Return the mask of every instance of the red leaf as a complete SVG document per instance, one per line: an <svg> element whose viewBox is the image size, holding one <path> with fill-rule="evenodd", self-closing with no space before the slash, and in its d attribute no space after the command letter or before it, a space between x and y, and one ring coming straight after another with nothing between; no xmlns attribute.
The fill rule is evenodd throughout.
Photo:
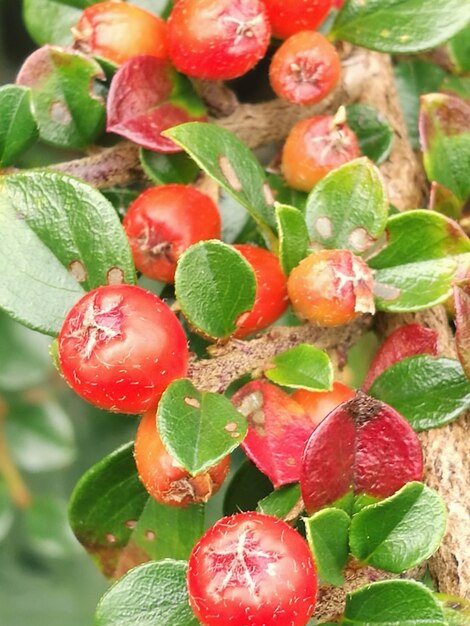
<svg viewBox="0 0 470 626"><path fill-rule="evenodd" d="M121 66L114 76L110 88L107 105L107 130L118 134L148 149L163 152L175 152L181 150L173 141L161 135L162 131L178 124L194 120L206 120L204 107L192 91L188 79L177 73L168 61L148 55L141 55L132 58Z"/></svg>
<svg viewBox="0 0 470 626"><path fill-rule="evenodd" d="M276 487L299 480L300 462L305 445L315 426L302 407L280 388L271 383L261 380L256 380L245 385L233 396L232 401L239 411L248 419L248 433L241 445L249 458L254 462L261 471L267 475Z"/></svg>
<svg viewBox="0 0 470 626"><path fill-rule="evenodd" d="M396 362L408 357L420 354L429 354L435 356L438 354L438 335L436 331L417 324L408 324L399 327L385 340L375 356L363 383L362 388L364 391L368 391L375 379L386 369Z"/></svg>
<svg viewBox="0 0 470 626"><path fill-rule="evenodd" d="M379 497L388 497L411 480L422 480L423 462L421 444L410 424L394 409L384 403L374 399L359 391L355 398L340 405L325 418L312 434L306 446L302 459L300 482L303 500L309 514L333 502L351 490Z"/></svg>
<svg viewBox="0 0 470 626"><path fill-rule="evenodd" d="M456 343L457 351L460 361L467 377L470 377L470 282L463 282L454 286L453 290L454 294L455 310Z"/></svg>

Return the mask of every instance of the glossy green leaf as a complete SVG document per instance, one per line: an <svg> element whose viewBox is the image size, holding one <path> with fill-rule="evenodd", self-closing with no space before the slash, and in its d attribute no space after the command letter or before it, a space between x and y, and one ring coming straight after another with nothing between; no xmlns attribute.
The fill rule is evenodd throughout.
<svg viewBox="0 0 470 626"><path fill-rule="evenodd" d="M470 241L458 224L443 215L425 210L416 210L393 216L388 219L385 237L387 244L374 256L368 259L369 266L376 270L374 290L377 307L383 310L398 312L425 308L444 301L451 295L452 283L458 268L465 268L470 262Z"/></svg>
<svg viewBox="0 0 470 626"><path fill-rule="evenodd" d="M264 171L252 153L242 141L229 131L210 123L194 122L180 125L164 132L164 135L169 137L179 145L195 160L197 164L242 204L260 226L268 240L272 243L276 240L273 233L275 229L275 222L272 193L266 180Z"/></svg>
<svg viewBox="0 0 470 626"><path fill-rule="evenodd" d="M470 72L470 23L449 40L447 45L449 54L457 72L462 73Z"/></svg>
<svg viewBox="0 0 470 626"><path fill-rule="evenodd" d="M77 23L83 8L101 0L23 0L23 19L26 27L33 40L39 45L47 44L66 45L70 45L73 39L71 27Z"/></svg>
<svg viewBox="0 0 470 626"><path fill-rule="evenodd" d="M361 153L379 165L388 158L392 147L394 135L393 130L388 121L382 113L373 107L369 105L361 103L355 103L346 106L346 121L348 125L355 133L358 139Z"/></svg>
<svg viewBox="0 0 470 626"><path fill-rule="evenodd" d="M417 355L397 362L382 372L374 382L368 393L392 406L409 421L416 431L420 431L441 426L454 420L470 407L470 382L466 376L459 361L443 357L437 358L426 355Z"/></svg>
<svg viewBox="0 0 470 626"><path fill-rule="evenodd" d="M287 184L283 176L267 171L266 173L268 182L277 203L295 207L304 213L308 194L302 191L294 189Z"/></svg>
<svg viewBox="0 0 470 626"><path fill-rule="evenodd" d="M333 367L327 352L321 350L310 344L301 344L276 355L272 360L274 367L266 370L265 374L267 378L280 385L295 388L302 388L322 391L331 390L333 382Z"/></svg>
<svg viewBox="0 0 470 626"><path fill-rule="evenodd" d="M431 189L429 203L429 208L450 218L456 220L460 219L463 207L461 202L450 190L434 180L431 185Z"/></svg>
<svg viewBox="0 0 470 626"><path fill-rule="evenodd" d="M36 122L33 116L31 102L31 93L30 89L16 85L6 85L0 89L0 167L5 167L14 163L16 158L38 139L38 130Z"/></svg>
<svg viewBox="0 0 470 626"><path fill-rule="evenodd" d="M280 204L276 203L275 208L277 224L279 236L279 257L282 268L287 276L301 261L301 260L307 256L309 245L309 237L305 219L301 211L288 205Z"/></svg>
<svg viewBox="0 0 470 626"><path fill-rule="evenodd" d="M336 248L349 249L356 253L362 253L374 243L384 230L388 214L388 203L382 178L377 168L366 158L360 158L349 162L331 172L317 184L309 195L306 210L306 221L310 238L328 248Z"/></svg>
<svg viewBox="0 0 470 626"><path fill-rule="evenodd" d="M275 490L271 493L260 500L257 506L257 511L266 514L275 516L281 518L291 518L292 512L296 518L301 512L296 510L301 498L300 485L297 483L285 485Z"/></svg>
<svg viewBox="0 0 470 626"><path fill-rule="evenodd" d="M102 598L97 608L93 626L158 626L198 626L199 622L194 615L189 603L186 581L187 562L182 561L168 560L143 564L131 570L110 588Z"/></svg>
<svg viewBox="0 0 470 626"><path fill-rule="evenodd" d="M351 552L360 562L395 573L400 573L417 565L432 555L438 548L444 533L446 524L446 511L444 502L437 492L419 482L412 482L407 484L392 496L377 503L366 507L352 517L349 540Z"/></svg>
<svg viewBox="0 0 470 626"><path fill-rule="evenodd" d="M354 502L352 510L352 514L355 514L359 512L364 508L380 501L382 498L372 496L366 493L362 493L355 496L354 498Z"/></svg>
<svg viewBox="0 0 470 626"><path fill-rule="evenodd" d="M203 507L194 505L182 509L161 504L149 497L138 476L133 457L133 443L123 446L90 468L82 477L72 493L69 512L71 526L78 539L97 562L105 575L109 577L119 576L133 566L150 559L159 560L167 558L186 559L203 530Z"/></svg>
<svg viewBox="0 0 470 626"><path fill-rule="evenodd" d="M47 353L49 338L28 329L16 322L0 310L0 388L4 391L16 391L37 385L44 382L51 368L50 360Z"/></svg>
<svg viewBox="0 0 470 626"><path fill-rule="evenodd" d="M247 430L246 420L226 397L221 394L197 390L189 379L179 379L170 384L162 396L157 409L158 429L165 446L172 456L192 474L197 474L213 465L236 448L244 438Z"/></svg>
<svg viewBox="0 0 470 626"><path fill-rule="evenodd" d="M304 518L307 534L307 539L313 554L319 574L323 581L332 585L341 586L345 581L343 570L347 562L349 553L348 533L351 520L348 514L338 508L326 508L316 513L309 518Z"/></svg>
<svg viewBox="0 0 470 626"><path fill-rule="evenodd" d="M140 158L141 164L146 174L155 184L160 185L173 183L188 184L194 181L199 169L195 162L189 158L187 154L183 153L162 153L156 152L142 148L140 151Z"/></svg>
<svg viewBox="0 0 470 626"><path fill-rule="evenodd" d="M462 98L470 104L470 77L466 76L464 77L451 75L447 75L441 84L439 91Z"/></svg>
<svg viewBox="0 0 470 626"><path fill-rule="evenodd" d="M14 518L13 506L11 500L4 478L0 476L0 542L2 542L8 534L12 526Z"/></svg>
<svg viewBox="0 0 470 626"><path fill-rule="evenodd" d="M51 171L33 171L4 177L0 183L0 272L3 277L0 289L0 306L21 323L51 335L58 333L67 312L85 290L110 282L135 282L135 271L127 239L114 209L100 193L89 185L69 176Z"/></svg>
<svg viewBox="0 0 470 626"><path fill-rule="evenodd" d="M24 510L24 522L30 547L39 555L50 558L64 558L78 552L80 548L69 526L67 515L67 501L48 495L36 495L29 506Z"/></svg>
<svg viewBox="0 0 470 626"><path fill-rule="evenodd" d="M435 596L441 607L446 621L446 626L470 626L470 601L464 598L440 593L436 593Z"/></svg>
<svg viewBox="0 0 470 626"><path fill-rule="evenodd" d="M426 173L429 180L438 182L454 193L463 204L470 194L470 105L459 98L445 94L429 94L421 97L420 117L419 121L420 139L423 152L423 160Z"/></svg>
<svg viewBox="0 0 470 626"><path fill-rule="evenodd" d="M400 103L405 119L411 144L415 148L419 148L418 118L419 114L419 97L424 94L437 91L447 73L441 67L429 61L422 59L412 59L404 61L399 61L394 66L395 79Z"/></svg>
<svg viewBox="0 0 470 626"><path fill-rule="evenodd" d="M32 101L41 139L56 146L68 148L83 148L93 142L104 128L105 116L104 99L93 91L95 80L104 79L104 74L99 64L91 58L76 52L71 52L58 47L44 46L29 56L21 68L17 78L17 83L31 88Z"/></svg>
<svg viewBox="0 0 470 626"><path fill-rule="evenodd" d="M223 511L224 515L231 515L243 511L251 511L256 509L259 503L273 492L274 488L268 477L264 474L250 461L246 460L236 470L230 480L225 495L223 505Z"/></svg>
<svg viewBox="0 0 470 626"><path fill-rule="evenodd" d="M372 0L365 2L361 0L348 0L338 15L331 32L334 36L363 47L390 53L406 53L423 51L434 47L446 41L460 30L470 19L470 5L460 0Z"/></svg>
<svg viewBox="0 0 470 626"><path fill-rule="evenodd" d="M344 616L339 623L343 626L446 626L442 610L430 590L420 583L410 580L388 580L369 584L347 595Z"/></svg>
<svg viewBox="0 0 470 626"><path fill-rule="evenodd" d="M185 316L191 324L205 335L215 338L227 337L235 331L239 317L253 307L256 290L255 275L250 265L237 250L228 245L216 240L199 242L187 249L179 259L175 277L175 290L178 301ZM198 271L193 270L197 267Z"/></svg>
<svg viewBox="0 0 470 626"><path fill-rule="evenodd" d="M219 188L218 206L222 225L221 239L226 243L242 242L243 238L242 233L246 232L246 228L251 229L260 237L256 224L247 211L233 196L229 194L223 189ZM261 241L262 245L265 242Z"/></svg>
<svg viewBox="0 0 470 626"><path fill-rule="evenodd" d="M70 465L75 458L76 451L74 431L70 419L59 404L53 401L45 401L40 404L33 404L22 401L15 396L7 404L7 419L5 423L5 430L9 447L18 466L25 470L32 472L49 471L61 468Z"/></svg>

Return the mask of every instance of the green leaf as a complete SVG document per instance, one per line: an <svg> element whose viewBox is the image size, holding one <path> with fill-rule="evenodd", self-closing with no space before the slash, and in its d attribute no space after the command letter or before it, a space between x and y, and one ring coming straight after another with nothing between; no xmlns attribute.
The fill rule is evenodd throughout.
<svg viewBox="0 0 470 626"><path fill-rule="evenodd" d="M94 626L153 626L159 625L178 626L198 626L199 622L194 615L189 603L186 581L187 562L168 560L143 564L131 570L108 590L102 598L97 608L94 622Z"/></svg>
<svg viewBox="0 0 470 626"><path fill-rule="evenodd" d="M470 626L470 602L466 599L461 597L453 596L441 593L434 593L435 597L441 606L446 622L446 626Z"/></svg>
<svg viewBox="0 0 470 626"><path fill-rule="evenodd" d="M95 3L93 0L23 0L23 19L26 27L33 40L39 45L47 44L66 45L70 45L73 40L71 29L77 22L82 12L82 8ZM101 0L94 0L97 2Z"/></svg>
<svg viewBox="0 0 470 626"><path fill-rule="evenodd" d="M437 492L419 482L410 482L390 497L364 508L352 518L349 540L352 554L360 561L381 569L395 573L400 573L417 565L432 555L438 548L444 533L446 524L446 511L444 502Z"/></svg>
<svg viewBox="0 0 470 626"><path fill-rule="evenodd" d="M343 570L347 562L349 553L348 534L351 518L343 511L336 508L327 508L318 512L309 518L304 518L307 534L307 539L315 559L319 574L324 582L337 586L343 585L345 581Z"/></svg>
<svg viewBox="0 0 470 626"><path fill-rule="evenodd" d="M256 224L247 211L233 196L229 194L223 189L219 189L218 207L221 218L222 226L221 240L227 243L231 244L235 242L241 242L241 238L246 229L251 227L258 237L262 238L257 228ZM264 246L264 240L260 241Z"/></svg>
<svg viewBox="0 0 470 626"><path fill-rule="evenodd" d="M215 239L198 243L188 248L179 259L175 277L175 289L177 298L183 312L188 321L205 335L215 338L225 338L237 329L237 321L242 314L252 309L255 300L256 286L255 275L250 265L236 249ZM193 271L197 266L197 272Z"/></svg>
<svg viewBox="0 0 470 626"><path fill-rule="evenodd" d="M405 119L411 144L415 148L419 148L419 135L418 128L419 106L420 106L419 99L421 95L438 91L446 73L441 67L429 61L422 59L411 59L404 61L400 61L394 65L395 80L397 87L400 103Z"/></svg>
<svg viewBox="0 0 470 626"><path fill-rule="evenodd" d="M466 376L459 361L443 357L435 358L428 355L417 355L397 362L382 372L374 382L368 393L392 406L409 421L416 431L420 431L445 425L458 417L470 407L470 382Z"/></svg>
<svg viewBox="0 0 470 626"><path fill-rule="evenodd" d="M39 555L50 558L65 558L79 551L79 546L70 528L67 517L67 506L66 501L47 495L39 495L34 497L32 503L24 512L24 521L30 547Z"/></svg>
<svg viewBox="0 0 470 626"><path fill-rule="evenodd" d="M120 576L131 567L144 561L169 558L186 559L203 530L203 508L197 505L181 508L172 507L158 503L148 495L138 476L133 457L133 443L120 448L89 469L82 477L72 493L69 512L71 526L78 539L95 559L105 575L109 577Z"/></svg>
<svg viewBox="0 0 470 626"><path fill-rule="evenodd" d="M459 220L462 213L462 203L452 192L438 182L433 181L431 185L431 189L429 203L429 208L432 210L442 214L455 220Z"/></svg>
<svg viewBox="0 0 470 626"><path fill-rule="evenodd" d="M470 6L460 0L387 0L348 0L338 15L332 30L332 35L360 46L388 53L406 53L423 51L434 47L446 41L461 29L470 19Z"/></svg>
<svg viewBox="0 0 470 626"><path fill-rule="evenodd" d="M388 220L386 232L387 245L368 261L369 267L376 269L374 289L377 307L383 310L397 312L422 309L444 301L451 295L453 279L459 267L466 267L470 261L470 241L458 224L443 215L425 210L415 210L392 216Z"/></svg>
<svg viewBox="0 0 470 626"><path fill-rule="evenodd" d="M446 626L442 611L430 590L420 583L410 580L388 580L369 584L347 595L344 617L340 621L341 626Z"/></svg>
<svg viewBox="0 0 470 626"><path fill-rule="evenodd" d="M231 478L224 497L223 510L224 515L231 515L243 511L250 511L255 510L260 502L267 496L273 492L273 486L268 477L264 474L250 461L246 460L240 465Z"/></svg>
<svg viewBox="0 0 470 626"><path fill-rule="evenodd" d="M227 130L210 123L192 122L164 131L163 135L169 137L179 145L195 160L197 164L243 205L259 225L267 239L272 245L276 244L274 235L275 223L272 194L266 179L263 169L247 146L232 133Z"/></svg>
<svg viewBox="0 0 470 626"><path fill-rule="evenodd" d="M298 504L301 497L300 486L297 482L293 484L285 485L275 490L271 493L260 500L257 506L257 511L265 514L283 518L289 517ZM300 511L294 515L297 517L300 513Z"/></svg>
<svg viewBox="0 0 470 626"><path fill-rule="evenodd" d="M9 493L5 481L1 475L0 477L0 542L2 542L8 534L12 526L14 519L13 507Z"/></svg>
<svg viewBox="0 0 470 626"><path fill-rule="evenodd" d="M450 57L458 73L465 73L470 71L470 22L466 27L461 30L453 37L449 40L447 45Z"/></svg>
<svg viewBox="0 0 470 626"><path fill-rule="evenodd" d="M15 85L6 85L0 89L0 167L5 167L14 163L16 158L38 139L38 128L32 112L31 97L31 92L28 88Z"/></svg>
<svg viewBox="0 0 470 626"><path fill-rule="evenodd" d="M361 153L379 165L388 158L393 144L394 132L388 121L381 112L369 105L361 103L355 103L346 106L346 111L347 115L346 120L347 124L355 133L359 142Z"/></svg>
<svg viewBox="0 0 470 626"><path fill-rule="evenodd" d="M104 128L105 116L104 99L92 91L96 79L104 79L104 74L99 64L91 58L76 52L71 52L58 47L44 46L28 57L18 74L17 83L31 88L33 105L41 139L56 146L68 148L83 148L93 142Z"/></svg>
<svg viewBox="0 0 470 626"><path fill-rule="evenodd" d="M16 322L0 310L0 389L7 391L16 391L34 386L44 382L50 371L50 360L47 353L47 349L49 342L48 338L38 333L29 330Z"/></svg>
<svg viewBox="0 0 470 626"><path fill-rule="evenodd" d="M362 253L374 243L384 230L388 214L388 202L381 176L377 168L366 158L360 158L349 162L331 172L318 183L309 195L306 210L306 220L310 238L328 248L336 248L349 249L356 253Z"/></svg>
<svg viewBox="0 0 470 626"><path fill-rule="evenodd" d="M66 313L82 294L84 290L115 281L135 282L135 271L127 239L113 207L99 192L89 185L67 175L49 171L32 171L4 177L0 183L0 272L3 277L0 287L0 306L21 323L51 335L58 333Z"/></svg>
<svg viewBox="0 0 470 626"><path fill-rule="evenodd" d="M308 194L302 191L294 189L287 184L283 176L276 174L272 172L266 171L267 180L277 203L295 207L303 213L304 213Z"/></svg>
<svg viewBox="0 0 470 626"><path fill-rule="evenodd" d="M30 472L50 471L70 465L75 458L76 452L75 438L71 421L60 405L52 401L45 401L40 404L32 404L20 400L14 395L12 400L7 403L8 408L5 429L8 442L14 458L19 467Z"/></svg>
<svg viewBox="0 0 470 626"><path fill-rule="evenodd" d="M436 181L451 191L464 203L470 194L470 105L459 98L445 94L429 94L421 97L421 104L419 125L424 165L427 176L430 181Z"/></svg>
<svg viewBox="0 0 470 626"><path fill-rule="evenodd" d="M275 208L277 224L279 235L279 257L282 268L287 276L301 261L301 260L307 256L309 245L309 238L304 216L299 209L290 206L276 203Z"/></svg>
<svg viewBox="0 0 470 626"><path fill-rule="evenodd" d="M188 184L194 181L199 169L195 162L188 157L185 153L160 153L141 148L140 153L140 161L145 173L155 184L160 185L173 183Z"/></svg>
<svg viewBox="0 0 470 626"><path fill-rule="evenodd" d="M293 388L302 388L322 391L331 390L333 382L333 367L327 352L321 350L310 344L300 344L275 356L272 360L275 366L265 372L265 376L277 384Z"/></svg>
<svg viewBox="0 0 470 626"><path fill-rule="evenodd" d="M463 77L451 75L447 75L441 83L439 91L462 98L468 102L470 102L470 77L467 76Z"/></svg>
<svg viewBox="0 0 470 626"><path fill-rule="evenodd" d="M170 454L193 475L195 475L212 466L236 448L244 438L247 430L247 424L243 415L238 412L230 401L221 394L197 390L189 379L179 379L170 384L162 396L157 409L158 423L158 430L165 445Z"/></svg>

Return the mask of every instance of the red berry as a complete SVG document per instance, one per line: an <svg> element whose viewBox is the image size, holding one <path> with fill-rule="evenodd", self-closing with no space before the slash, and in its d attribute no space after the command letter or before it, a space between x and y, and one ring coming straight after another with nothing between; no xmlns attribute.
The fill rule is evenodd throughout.
<svg viewBox="0 0 470 626"><path fill-rule="evenodd" d="M305 626L314 610L317 588L317 580L314 563L309 547L301 535L285 522L278 518L254 512L246 512L218 520L202 537L195 546L190 556L187 579L190 602L199 620L206 626Z"/></svg>
<svg viewBox="0 0 470 626"><path fill-rule="evenodd" d="M273 36L283 39L287 38L294 34L304 30L315 30L322 22L329 12L333 4L332 0L263 0L267 8L272 29Z"/></svg>
<svg viewBox="0 0 470 626"><path fill-rule="evenodd" d="M75 38L75 46L83 52L104 57L118 64L122 63L131 57L145 54L163 58L167 58L166 35L166 22L161 18L133 4L112 0L101 2L88 7L84 10L77 25L73 30Z"/></svg>
<svg viewBox="0 0 470 626"><path fill-rule="evenodd" d="M272 88L278 96L294 103L303 104L314 103L324 98L335 86L339 78L341 67L339 56L334 46L320 33L313 31L304 31L292 36L283 43L274 55L270 65L269 75Z"/></svg>
<svg viewBox="0 0 470 626"><path fill-rule="evenodd" d="M169 184L147 189L131 204L124 219L123 224L130 243L135 264L139 271L153 279L168 282L173 282L178 259L189 246L201 240L219 238L221 233L221 221L218 209L210 197L189 185L177 184Z"/></svg>
<svg viewBox="0 0 470 626"><path fill-rule="evenodd" d="M272 323L286 310L288 303L286 277L280 265L278 257L268 250L249 244L237 244L233 247L239 251L253 268L256 281L256 292L254 305L251 311L241 316L237 323L238 329L234 334L236 338L241 338L266 327Z"/></svg>
<svg viewBox="0 0 470 626"><path fill-rule="evenodd" d="M288 290L290 300L296 313L310 321L327 326L341 325L351 321L362 313L374 313L374 300L372 291L373 283L372 272L363 260L348 250L323 250L311 254L304 259L300 263L291 273L288 280Z"/></svg>
<svg viewBox="0 0 470 626"><path fill-rule="evenodd" d="M314 185L330 171L360 155L360 147L355 133L343 122L338 121L336 116L323 115L312 117L302 120L293 126L286 140L282 154L282 171L288 184L297 189L309 192Z"/></svg>
<svg viewBox="0 0 470 626"><path fill-rule="evenodd" d="M161 395L170 382L179 377L184 377L187 371L188 351L185 334L176 316L162 300L152 293L137 286L122 284L99 287L85 294L70 310L62 326L58 341L59 359L63 374L70 386L82 397L98 407L118 412L139 413L156 406Z"/></svg>
<svg viewBox="0 0 470 626"><path fill-rule="evenodd" d="M158 431L155 410L150 410L143 415L136 434L134 453L138 473L145 487L152 497L161 503L173 506L182 507L192 503L205 503L212 495L218 491L228 472L230 461L230 456L226 457L209 469L195 476L191 476L187 470L180 466L165 448Z"/></svg>
<svg viewBox="0 0 470 626"><path fill-rule="evenodd" d="M188 75L206 79L232 79L245 73L250 69L265 55L270 39L270 27L265 7L261 0L179 0L173 9L168 20L168 47L170 56L175 66L182 72Z"/></svg>
<svg viewBox="0 0 470 626"><path fill-rule="evenodd" d="M331 390L327 391L315 391L304 389L298 389L290 396L292 400L296 401L306 412L313 423L317 425L334 409L340 404L354 397L356 391L339 381L335 381Z"/></svg>

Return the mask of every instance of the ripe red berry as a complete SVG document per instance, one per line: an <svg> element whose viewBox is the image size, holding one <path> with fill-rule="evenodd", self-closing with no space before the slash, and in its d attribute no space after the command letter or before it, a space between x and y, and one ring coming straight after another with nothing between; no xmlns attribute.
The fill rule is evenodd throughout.
<svg viewBox="0 0 470 626"><path fill-rule="evenodd" d="M270 39L270 27L265 6L261 0L179 0L174 6L168 21L168 50L174 65L185 74L205 79L230 79L240 76L248 71L265 55Z"/></svg>
<svg viewBox="0 0 470 626"><path fill-rule="evenodd" d="M153 279L168 282L173 282L178 259L189 246L201 240L219 238L221 233L221 222L218 208L209 196L188 185L178 184L169 184L147 189L131 204L124 219L123 224L130 243L135 264L139 271Z"/></svg>
<svg viewBox="0 0 470 626"><path fill-rule="evenodd" d="M293 126L287 138L283 149L281 167L285 178L289 185L299 190L310 191L315 184L329 172L335 168L359 156L360 148L356 135L343 121L339 121L337 116L322 115L312 117L302 120Z"/></svg>
<svg viewBox="0 0 470 626"><path fill-rule="evenodd" d="M323 250L311 254L304 259L300 263L291 273L288 280L288 291L290 300L296 313L310 321L327 326L341 325L351 321L362 313L373 313L375 309L372 289L373 283L372 272L363 260L348 250Z"/></svg>
<svg viewBox="0 0 470 626"><path fill-rule="evenodd" d="M327 415L340 404L354 397L356 392L346 385L338 381L334 381L332 389L327 391L315 391L304 389L297 389L290 395L291 399L297 402L305 411L314 424L318 425L323 419Z"/></svg>
<svg viewBox="0 0 470 626"><path fill-rule="evenodd" d="M79 21L73 31L75 39L75 47L86 53L104 57L119 64L134 56L145 54L167 59L166 32L166 24L163 19L139 7L126 2L118 2L114 0L104 1L85 8Z"/></svg>
<svg viewBox="0 0 470 626"><path fill-rule="evenodd" d="M99 287L85 294L70 310L62 326L58 340L59 360L64 377L70 386L82 397L98 407L118 412L139 413L156 406L161 395L171 381L187 373L188 351L185 334L176 316L163 301L154 294L137 286L122 284Z"/></svg>
<svg viewBox="0 0 470 626"><path fill-rule="evenodd" d="M206 626L305 626L312 614L316 599L317 581L313 559L307 543L299 533L281 519L254 512L246 512L220 519L206 532L195 546L190 556L187 579L190 602L199 620Z"/></svg>
<svg viewBox="0 0 470 626"><path fill-rule="evenodd" d="M330 10L333 4L332 0L263 0L267 8L272 29L273 36L283 39L287 38L294 34L304 30L315 30L325 18Z"/></svg>
<svg viewBox="0 0 470 626"><path fill-rule="evenodd" d="M166 449L160 437L157 427L155 410L150 410L143 415L136 434L134 453L137 469L143 484L152 497L161 503L179 507L183 507L191 503L205 503L213 494L217 492L227 475L230 463L230 456L226 457L209 469L195 476L191 476L188 471L179 465Z"/></svg>
<svg viewBox="0 0 470 626"><path fill-rule="evenodd" d="M234 334L236 338L241 338L268 326L272 323L286 310L288 303L286 277L280 265L278 257L268 250L249 244L237 244L233 247L238 250L250 264L254 270L256 282L256 293L253 308L247 313L241 316L237 323L238 329Z"/></svg>
<svg viewBox="0 0 470 626"><path fill-rule="evenodd" d="M320 33L313 31L302 31L292 36L283 43L274 55L270 65L269 76L271 85L275 93L280 97L294 103L303 104L311 104L323 99L335 86L339 78L341 67L339 56L334 46Z"/></svg>

